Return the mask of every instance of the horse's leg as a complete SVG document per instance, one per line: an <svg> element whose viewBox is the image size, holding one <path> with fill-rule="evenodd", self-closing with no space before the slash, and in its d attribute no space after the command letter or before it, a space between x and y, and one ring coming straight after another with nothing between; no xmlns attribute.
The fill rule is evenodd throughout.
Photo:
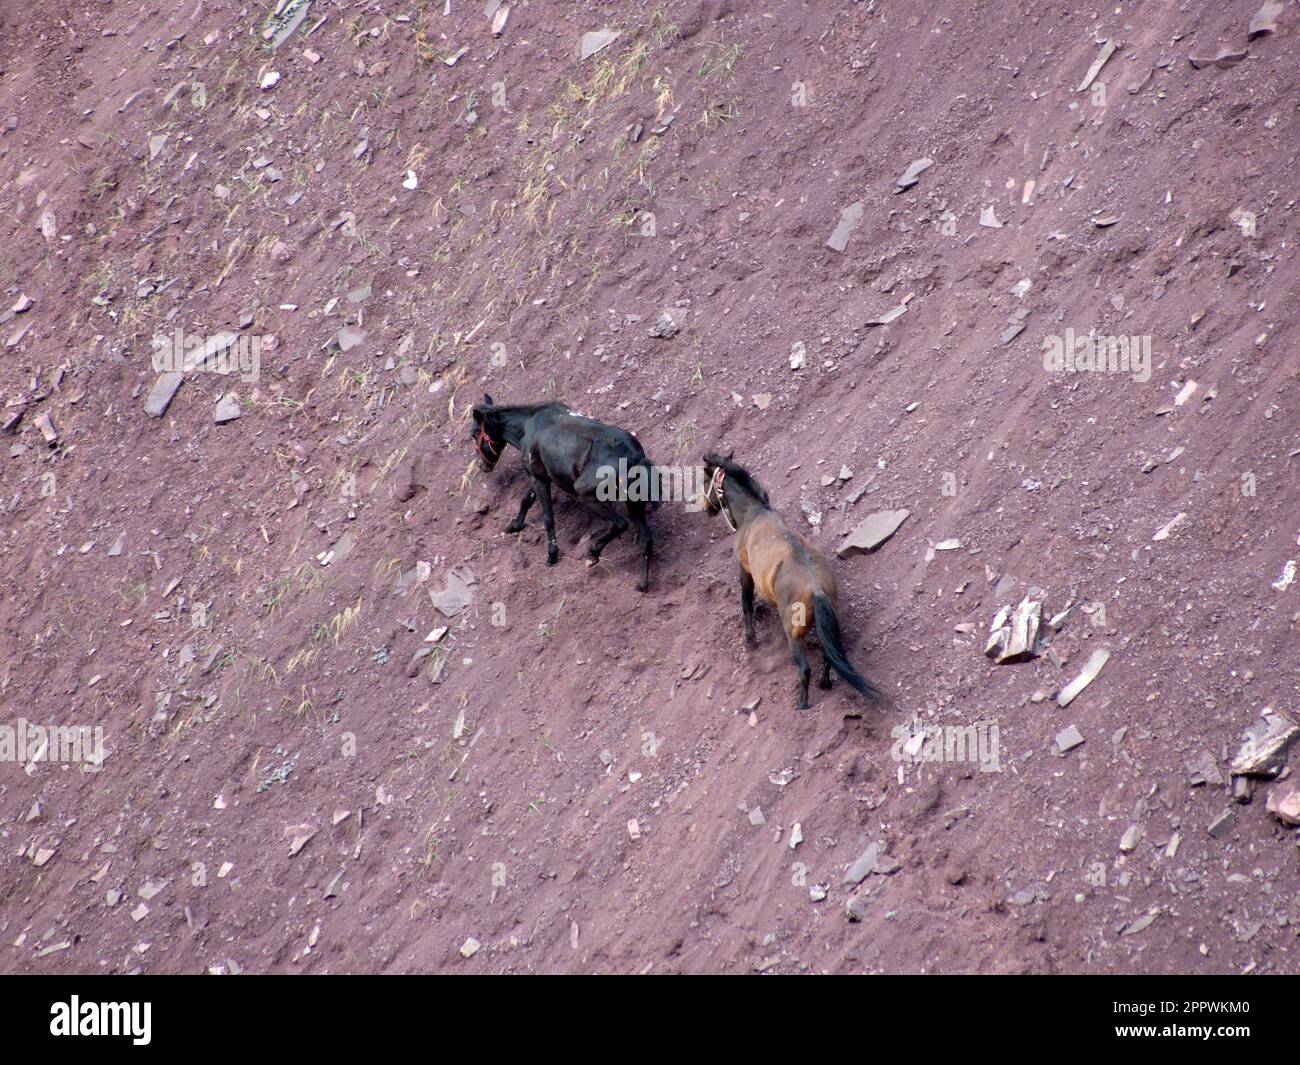
<svg viewBox="0 0 1300 1065"><path fill-rule="evenodd" d="M537 497L535 490L530 486L523 498L518 512L514 520L507 525L505 531L509 533L518 533L524 529L526 514Z"/></svg>
<svg viewBox="0 0 1300 1065"><path fill-rule="evenodd" d="M799 700L796 709L802 710L809 708L808 693L811 671L807 658L805 645L803 638L797 639L792 636L788 636L790 650L800 674L800 691Z"/></svg>
<svg viewBox="0 0 1300 1065"><path fill-rule="evenodd" d="M610 522L609 527L601 534L592 538L588 548L589 563L594 564L607 544L627 530L629 523L612 505L596 499L579 496L579 500L591 513Z"/></svg>
<svg viewBox="0 0 1300 1065"><path fill-rule="evenodd" d="M651 532L646 517L647 504L643 501L631 501L628 506L629 515L632 521L636 525L641 542L644 560L644 572L642 581L636 586L640 592L648 592L650 579L650 568L653 551L653 542Z"/></svg>
<svg viewBox="0 0 1300 1065"><path fill-rule="evenodd" d="M558 549L553 511L550 482L533 475L533 491L541 503L548 545L547 565L555 565L558 559Z"/></svg>
<svg viewBox="0 0 1300 1065"><path fill-rule="evenodd" d="M755 587L752 575L741 566L740 573L741 600L747 646L751 648L755 647L757 643L754 625L754 593Z"/></svg>

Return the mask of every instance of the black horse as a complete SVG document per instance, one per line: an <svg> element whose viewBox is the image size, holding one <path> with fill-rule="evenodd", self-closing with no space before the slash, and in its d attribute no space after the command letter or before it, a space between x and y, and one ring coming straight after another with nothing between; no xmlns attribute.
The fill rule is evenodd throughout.
<svg viewBox="0 0 1300 1065"><path fill-rule="evenodd" d="M482 464L490 473L509 443L521 451L531 482L516 517L505 529L512 534L524 529L526 515L533 502L540 499L548 543L547 565L555 565L558 555L551 494L552 483L576 497L588 510L611 523L605 531L591 538L587 564L593 566L606 546L635 523L644 554L644 576L637 586L642 593L648 590L653 543L645 513L655 494L642 488L653 484L653 469L639 441L627 431L578 415L559 402L519 405L497 405L487 393L483 403L473 407L472 435ZM624 518L612 504L614 500L625 501L629 518Z"/></svg>

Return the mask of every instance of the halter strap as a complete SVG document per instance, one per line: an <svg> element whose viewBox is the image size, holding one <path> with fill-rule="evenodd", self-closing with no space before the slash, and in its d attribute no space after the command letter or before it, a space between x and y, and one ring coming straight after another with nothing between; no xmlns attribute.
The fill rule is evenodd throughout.
<svg viewBox="0 0 1300 1065"><path fill-rule="evenodd" d="M720 466L716 468L705 493L705 501L715 501L731 531L736 532L738 527L731 513L728 505L722 493L722 483L725 478L725 470Z"/></svg>
<svg viewBox="0 0 1300 1065"><path fill-rule="evenodd" d="M480 432L475 444L476 448L484 459L494 463L499 460L500 456L492 439L486 432L482 425L480 425ZM483 450L486 446L487 453Z"/></svg>

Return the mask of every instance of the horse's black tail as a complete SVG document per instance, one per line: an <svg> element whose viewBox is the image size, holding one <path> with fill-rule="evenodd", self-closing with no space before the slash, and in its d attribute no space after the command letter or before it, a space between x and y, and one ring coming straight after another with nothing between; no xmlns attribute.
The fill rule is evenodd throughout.
<svg viewBox="0 0 1300 1065"><path fill-rule="evenodd" d="M814 614L816 631L825 656L834 670L855 690L876 702L882 698L882 693L874 684L858 673L848 661L844 650L837 616L829 598L824 593L818 592L814 595Z"/></svg>

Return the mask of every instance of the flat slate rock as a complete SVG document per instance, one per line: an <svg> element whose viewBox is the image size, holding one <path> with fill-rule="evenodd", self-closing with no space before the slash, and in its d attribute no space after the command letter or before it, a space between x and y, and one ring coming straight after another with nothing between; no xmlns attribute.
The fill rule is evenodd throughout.
<svg viewBox="0 0 1300 1065"><path fill-rule="evenodd" d="M183 372L177 371L170 371L162 374L155 383L146 399L145 406L146 413L152 417L159 418L163 416L184 380Z"/></svg>
<svg viewBox="0 0 1300 1065"><path fill-rule="evenodd" d="M337 563L342 561L349 556L356 544L356 540L350 531L343 534L332 550L331 563Z"/></svg>
<svg viewBox="0 0 1300 1065"><path fill-rule="evenodd" d="M934 164L931 158L920 158L911 163L897 181L897 191L901 192L917 184L920 175Z"/></svg>
<svg viewBox="0 0 1300 1065"><path fill-rule="evenodd" d="M1058 751L1063 754L1082 744L1084 740L1076 725L1071 725L1057 733L1055 740Z"/></svg>
<svg viewBox="0 0 1300 1065"><path fill-rule="evenodd" d="M277 49L298 29L305 19L311 8L311 0L306 0L306 2L300 5L277 30L271 44L272 50Z"/></svg>
<svg viewBox="0 0 1300 1065"><path fill-rule="evenodd" d="M474 582L472 576L453 569L448 573L445 587L439 591L431 591L430 596L433 606L447 618L451 618L462 612L472 600L472 592L469 586Z"/></svg>
<svg viewBox="0 0 1300 1065"><path fill-rule="evenodd" d="M1225 47L1220 49L1212 56L1188 56L1190 64L1196 69L1200 69L1210 66L1214 66L1220 69L1228 69L1244 60L1248 54L1248 49L1236 49Z"/></svg>
<svg viewBox="0 0 1300 1065"><path fill-rule="evenodd" d="M881 845L877 842L873 842L866 849L853 863L844 875L843 882L844 886L851 886L859 884L877 868L877 864L881 854Z"/></svg>
<svg viewBox="0 0 1300 1065"><path fill-rule="evenodd" d="M837 226L825 243L826 246L837 252L841 253L845 251L850 236L861 220L865 209L863 202L854 202L843 209Z"/></svg>
<svg viewBox="0 0 1300 1065"><path fill-rule="evenodd" d="M1248 28L1248 39L1253 39L1259 36L1274 33L1276 29L1276 23L1284 8L1283 0L1267 0L1251 19Z"/></svg>
<svg viewBox="0 0 1300 1065"><path fill-rule="evenodd" d="M1219 788L1223 783L1223 777L1215 757L1209 750L1202 750L1185 762L1188 773L1188 784L1192 787L1206 785Z"/></svg>
<svg viewBox="0 0 1300 1065"><path fill-rule="evenodd" d="M1266 712L1244 732L1244 741L1231 767L1231 775L1273 775L1284 764L1287 750L1300 736L1300 729L1288 717Z"/></svg>
<svg viewBox="0 0 1300 1065"><path fill-rule="evenodd" d="M1207 833L1215 839L1223 838L1231 834L1235 821L1235 815L1233 810L1230 806L1212 822L1207 827Z"/></svg>
<svg viewBox="0 0 1300 1065"><path fill-rule="evenodd" d="M608 46L620 36L620 32L608 29L582 33L579 44L579 61L586 59Z"/></svg>
<svg viewBox="0 0 1300 1065"><path fill-rule="evenodd" d="M222 424L236 420L242 416L242 409L236 397L232 394L227 394L217 403L214 413L214 419L217 424Z"/></svg>
<svg viewBox="0 0 1300 1065"><path fill-rule="evenodd" d="M336 339L337 344L342 352L346 352L362 343L366 336L366 332L360 328L345 326L339 330Z"/></svg>
<svg viewBox="0 0 1300 1065"><path fill-rule="evenodd" d="M199 347L184 355L183 369L188 372L204 368L208 362L228 352L239 340L238 334L231 331L224 331L209 338ZM229 358L225 362L218 364L218 372L229 373Z"/></svg>
<svg viewBox="0 0 1300 1065"><path fill-rule="evenodd" d="M890 538L907 518L911 512L905 509L893 511L881 511L871 515L854 529L837 549L837 556L844 557L852 554L870 552Z"/></svg>

